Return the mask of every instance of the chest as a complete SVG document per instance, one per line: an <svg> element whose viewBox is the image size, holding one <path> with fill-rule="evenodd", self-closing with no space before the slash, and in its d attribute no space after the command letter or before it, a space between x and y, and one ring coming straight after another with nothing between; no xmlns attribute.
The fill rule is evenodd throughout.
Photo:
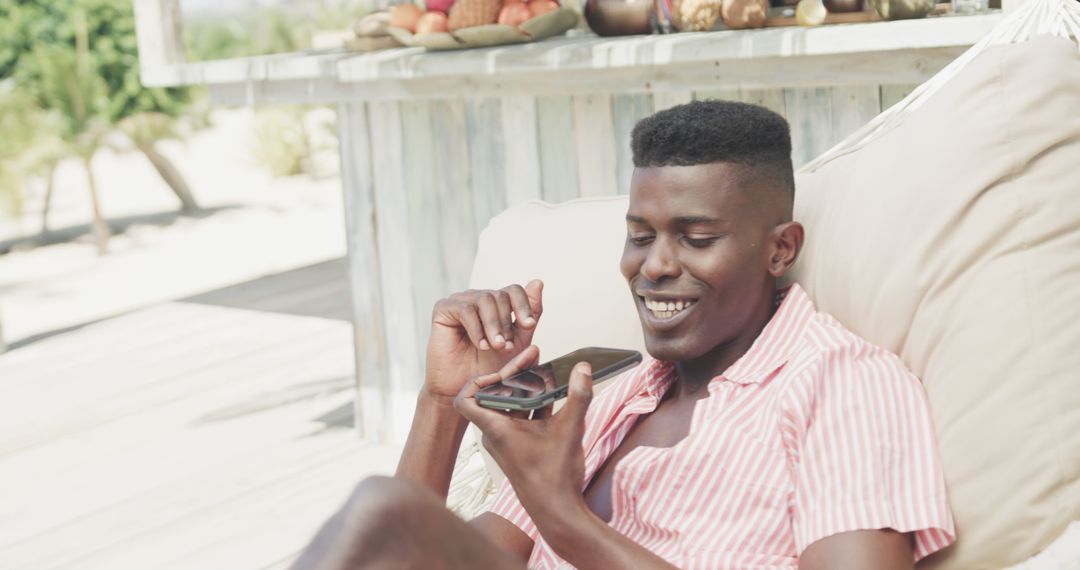
<svg viewBox="0 0 1080 570"><path fill-rule="evenodd" d="M586 503L602 520L614 524L626 524L630 519L664 526L684 516L692 520L699 509L704 514L712 508L733 500L750 505L778 521L786 518L792 482L787 455L778 429L779 419L762 393L749 388L732 386L707 398L678 405L674 402L661 402L653 411L614 422L589 453L588 463L595 466L585 492Z"/></svg>
<svg viewBox="0 0 1080 570"><path fill-rule="evenodd" d="M605 521L610 522L613 513L612 502L612 487L617 468L625 458L639 448L660 449L668 449L673 447L689 435L696 401L689 402L664 402L652 413L636 416L629 431L607 459L598 469L587 487L585 494L586 502L592 511Z"/></svg>

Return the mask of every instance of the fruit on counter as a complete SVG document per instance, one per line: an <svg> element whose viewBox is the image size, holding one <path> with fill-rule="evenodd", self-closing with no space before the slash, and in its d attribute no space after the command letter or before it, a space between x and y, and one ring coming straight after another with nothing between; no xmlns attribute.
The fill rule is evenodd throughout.
<svg viewBox="0 0 1080 570"><path fill-rule="evenodd" d="M534 17L549 13L559 9L560 5L554 0L533 0L528 4L528 8L532 15Z"/></svg>
<svg viewBox="0 0 1080 570"><path fill-rule="evenodd" d="M438 11L431 11L423 14L419 19L416 26L416 34L439 32L448 32L448 18L446 14Z"/></svg>
<svg viewBox="0 0 1080 570"><path fill-rule="evenodd" d="M516 27L534 16L529 8L524 3L511 3L502 7L496 23Z"/></svg>
<svg viewBox="0 0 1080 570"><path fill-rule="evenodd" d="M354 34L358 37L381 37L388 35L387 28L390 24L390 16L388 12L375 12L359 19L353 26Z"/></svg>
<svg viewBox="0 0 1080 570"><path fill-rule="evenodd" d="M456 0L449 13L448 26L451 31L464 28L496 23L502 6L501 0Z"/></svg>
<svg viewBox="0 0 1080 570"><path fill-rule="evenodd" d="M827 11L821 0L800 0L796 7L796 21L801 26L814 26L822 24L825 20L827 15Z"/></svg>
<svg viewBox="0 0 1080 570"><path fill-rule="evenodd" d="M447 14L456 0L426 0L426 6L428 11L438 11Z"/></svg>
<svg viewBox="0 0 1080 570"><path fill-rule="evenodd" d="M411 3L394 5L390 10L390 26L395 27L402 28L414 33L416 32L416 25L423 12L419 7Z"/></svg>
<svg viewBox="0 0 1080 570"><path fill-rule="evenodd" d="M710 31L721 16L723 0L674 0L672 8L672 22L678 31Z"/></svg>
<svg viewBox="0 0 1080 570"><path fill-rule="evenodd" d="M769 0L723 0L721 11L724 23L731 29L759 28L764 26L768 15Z"/></svg>

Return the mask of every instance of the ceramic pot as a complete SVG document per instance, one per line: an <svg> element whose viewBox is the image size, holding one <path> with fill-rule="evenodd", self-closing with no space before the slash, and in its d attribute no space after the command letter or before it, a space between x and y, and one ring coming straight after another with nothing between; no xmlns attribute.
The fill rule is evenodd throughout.
<svg viewBox="0 0 1080 570"><path fill-rule="evenodd" d="M600 36L612 36L648 34L652 31L652 20L654 12L654 0L587 0L584 11L585 17L590 28Z"/></svg>
<svg viewBox="0 0 1080 570"><path fill-rule="evenodd" d="M884 20L916 19L924 17L934 8L935 0L866 0Z"/></svg>
<svg viewBox="0 0 1080 570"><path fill-rule="evenodd" d="M862 8L862 0L824 0L824 5L829 13L854 12L860 11Z"/></svg>

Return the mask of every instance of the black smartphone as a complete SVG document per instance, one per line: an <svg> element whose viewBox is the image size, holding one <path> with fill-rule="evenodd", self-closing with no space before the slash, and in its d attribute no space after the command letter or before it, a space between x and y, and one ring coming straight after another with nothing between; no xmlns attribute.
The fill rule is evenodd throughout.
<svg viewBox="0 0 1080 570"><path fill-rule="evenodd" d="M521 372L500 382L481 389L475 395L476 402L483 407L507 410L533 410L542 408L567 395L571 371L576 364L583 361L589 362L592 367L594 384L601 382L640 363L642 358L638 351L595 347L580 349L553 360Z"/></svg>

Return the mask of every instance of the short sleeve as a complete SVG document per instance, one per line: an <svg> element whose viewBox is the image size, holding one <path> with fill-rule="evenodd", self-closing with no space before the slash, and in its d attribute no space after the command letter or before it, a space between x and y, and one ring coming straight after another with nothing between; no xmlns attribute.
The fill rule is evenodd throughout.
<svg viewBox="0 0 1080 570"><path fill-rule="evenodd" d="M489 511L507 520L519 528L535 542L539 536L538 530L520 502L508 480L504 479Z"/></svg>
<svg viewBox="0 0 1080 570"><path fill-rule="evenodd" d="M915 561L947 546L956 539L929 407L923 387L896 356L862 341L825 354L820 363L798 378L793 389L788 391L783 410L784 440L794 478L793 521L797 550L800 555L810 544L829 536L848 531L887 528L915 535Z"/></svg>

